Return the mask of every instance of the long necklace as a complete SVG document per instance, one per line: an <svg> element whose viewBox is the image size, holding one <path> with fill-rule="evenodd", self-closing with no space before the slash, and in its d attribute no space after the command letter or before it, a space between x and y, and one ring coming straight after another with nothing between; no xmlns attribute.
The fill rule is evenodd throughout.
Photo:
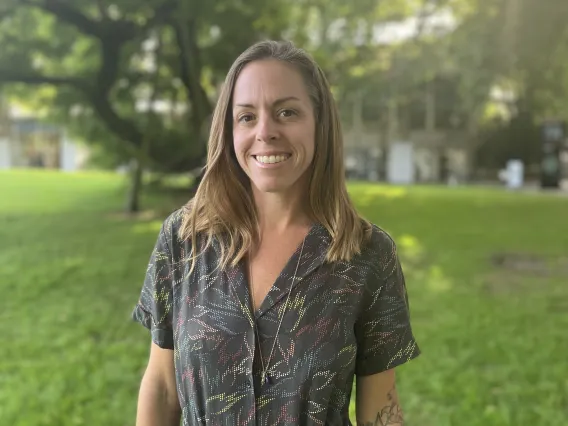
<svg viewBox="0 0 568 426"><path fill-rule="evenodd" d="M282 314L280 316L279 322L270 353L267 361L265 365L256 319L253 312L253 318L255 331L257 338L262 370L261 377L261 384L270 384L270 378L268 373L279 333L283 319L288 307L288 303L293 285L296 279L297 273L302 256L305 242L305 237L301 247L300 253L294 274L288 290L288 292ZM252 284L252 267L249 257L249 280L251 287L251 292L253 304L253 311L255 310L254 290Z"/></svg>

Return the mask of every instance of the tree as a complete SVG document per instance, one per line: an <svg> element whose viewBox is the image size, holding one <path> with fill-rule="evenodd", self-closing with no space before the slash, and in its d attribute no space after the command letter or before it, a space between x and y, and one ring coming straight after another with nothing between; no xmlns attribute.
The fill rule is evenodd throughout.
<svg viewBox="0 0 568 426"><path fill-rule="evenodd" d="M133 158L140 167L169 172L190 171L203 164L208 122L216 89L228 66L241 51L263 36L279 33L278 21L269 25L268 14L278 12L279 2L268 5L259 0L240 5L230 1L204 2L193 0L152 0L141 2L122 0L113 2L80 0L22 0L5 5L0 14L0 43L6 47L0 54L0 83L10 85L12 95L36 105L43 105L49 119L64 123L76 134L105 148L121 159ZM136 210L138 193L135 189L127 210ZM139 188L140 173L134 171L132 188Z"/></svg>

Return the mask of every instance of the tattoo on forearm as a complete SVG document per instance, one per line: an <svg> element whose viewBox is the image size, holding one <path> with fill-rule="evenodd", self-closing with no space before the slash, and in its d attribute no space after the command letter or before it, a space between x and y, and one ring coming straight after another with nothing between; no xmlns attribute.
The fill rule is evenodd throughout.
<svg viewBox="0 0 568 426"><path fill-rule="evenodd" d="M395 396L395 388L393 388L387 395L389 403L378 412L374 421L374 422L363 421L357 420L357 426L403 426L403 414L400 406Z"/></svg>

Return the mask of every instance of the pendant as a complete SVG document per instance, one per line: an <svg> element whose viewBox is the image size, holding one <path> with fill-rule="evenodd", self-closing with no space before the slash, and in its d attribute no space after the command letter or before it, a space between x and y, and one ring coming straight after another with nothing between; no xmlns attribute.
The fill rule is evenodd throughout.
<svg viewBox="0 0 568 426"><path fill-rule="evenodd" d="M269 375L265 372L262 375L262 383L265 385L270 385L271 383Z"/></svg>

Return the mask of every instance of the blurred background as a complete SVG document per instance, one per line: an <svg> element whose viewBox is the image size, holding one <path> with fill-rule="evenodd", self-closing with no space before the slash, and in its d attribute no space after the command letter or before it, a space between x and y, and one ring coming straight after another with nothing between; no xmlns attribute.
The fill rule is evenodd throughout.
<svg viewBox="0 0 568 426"><path fill-rule="evenodd" d="M341 113L349 191L361 214L387 230L396 239L407 280L413 327L423 355L399 369L400 393L409 426L568 425L568 147L565 123L568 115L568 4L565 0L285 0L142 0L0 0L0 426L134 425L138 387L147 359L150 339L147 331L129 319L140 292L147 262L163 218L191 198L203 167L211 113L228 67L244 49L260 39L289 39L309 51L326 71Z"/></svg>

